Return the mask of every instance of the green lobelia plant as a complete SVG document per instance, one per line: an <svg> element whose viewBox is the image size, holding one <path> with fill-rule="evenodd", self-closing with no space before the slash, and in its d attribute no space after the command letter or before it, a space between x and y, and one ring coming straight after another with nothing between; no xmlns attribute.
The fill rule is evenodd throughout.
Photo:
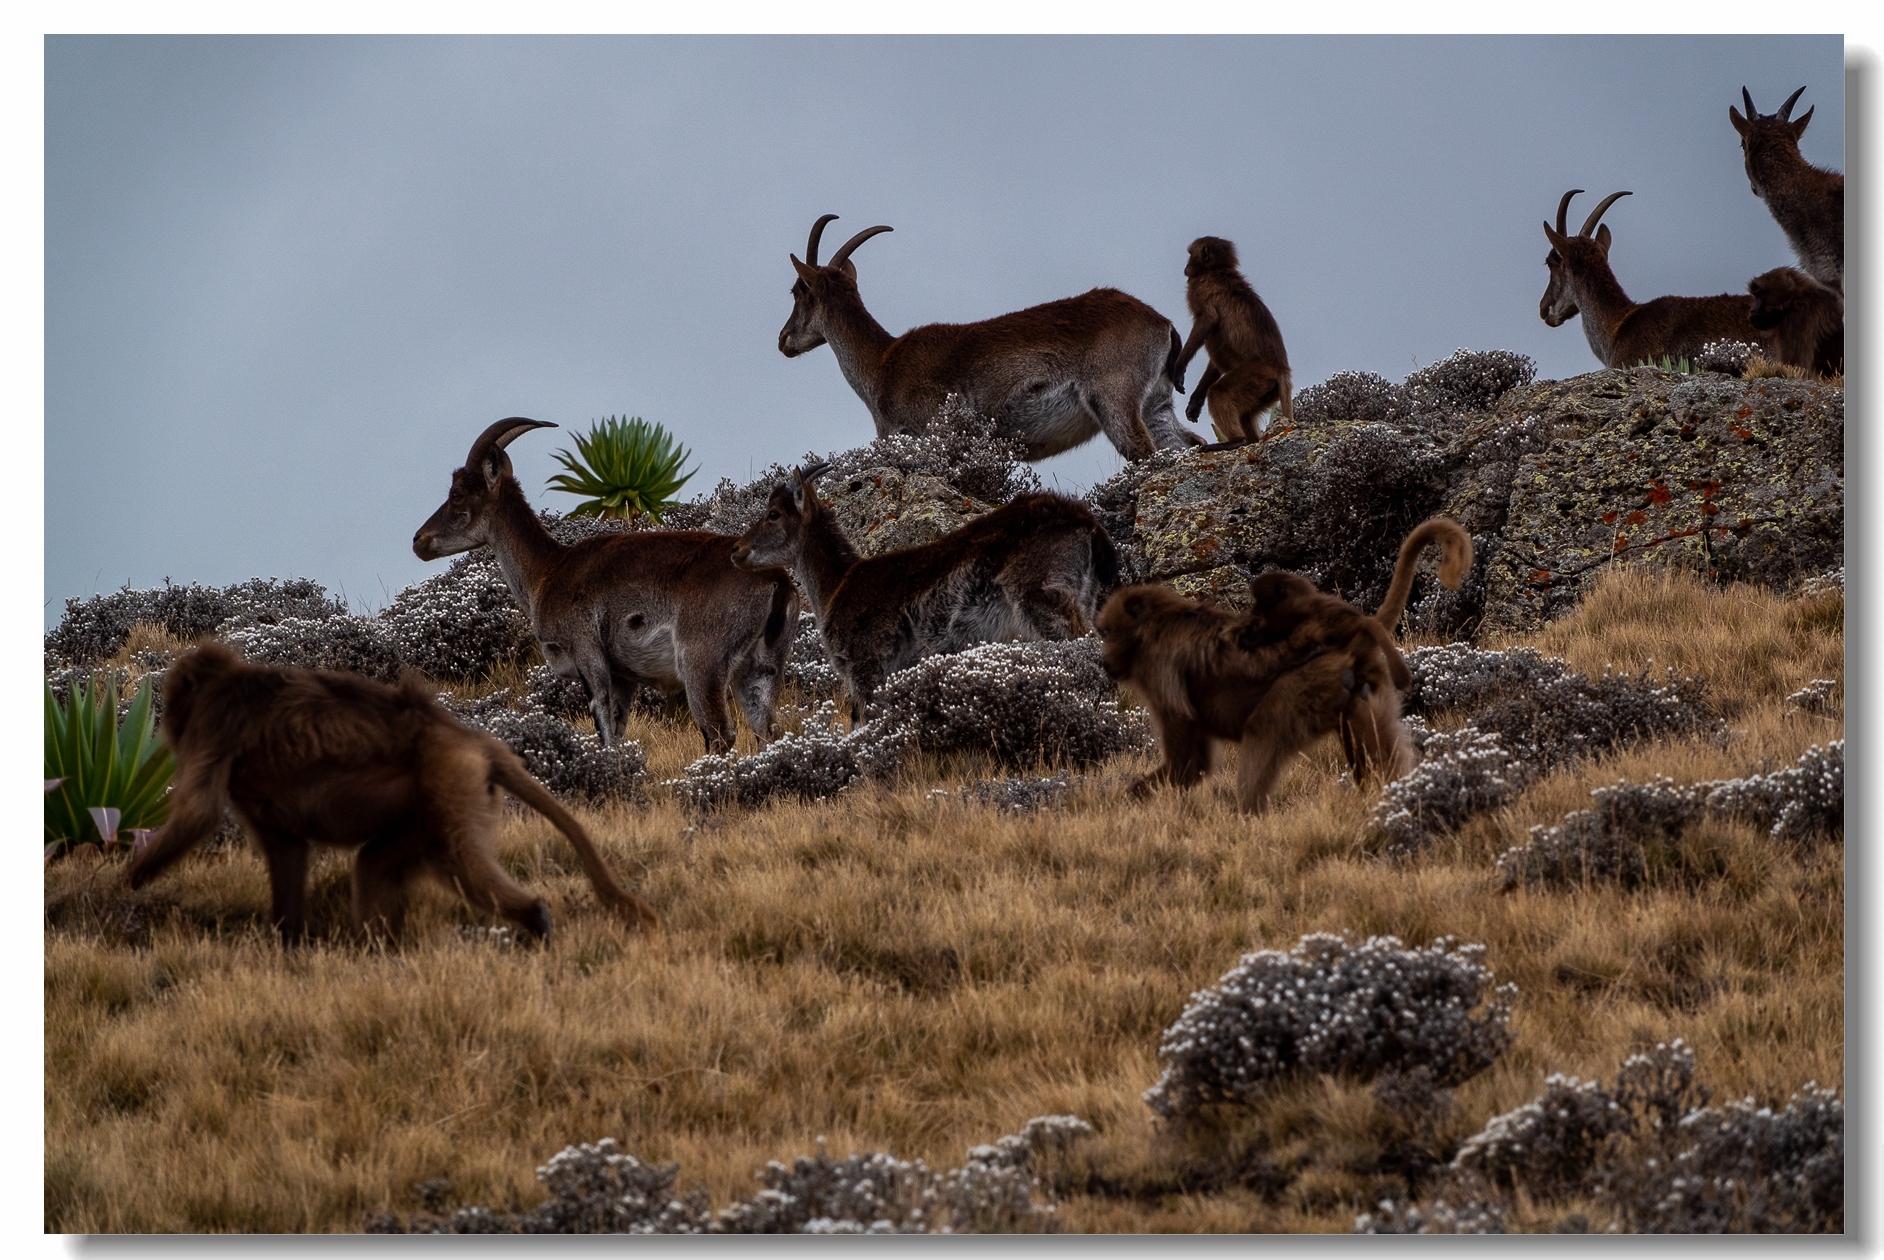
<svg viewBox="0 0 1884 1260"><path fill-rule="evenodd" d="M560 450L555 456L570 472L549 479L551 488L589 497L574 508L571 515L590 515L631 520L644 512L659 523L664 511L676 504L675 494L698 469L684 472L680 469L691 453L663 428L634 417L626 420L610 417L593 425L588 435L574 435L579 456Z"/></svg>
<svg viewBox="0 0 1884 1260"><path fill-rule="evenodd" d="M61 707L47 682L45 693L46 855L51 857L88 842L102 842L106 847L130 844L119 836L160 825L167 815L169 787L176 768L173 753L156 733L149 678L141 682L122 725L117 721L117 680L107 675L100 693L89 678L82 689L74 686Z"/></svg>

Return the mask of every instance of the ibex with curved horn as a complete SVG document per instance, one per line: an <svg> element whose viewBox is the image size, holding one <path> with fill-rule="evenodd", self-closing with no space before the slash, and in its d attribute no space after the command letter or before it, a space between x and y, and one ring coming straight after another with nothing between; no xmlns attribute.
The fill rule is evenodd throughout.
<svg viewBox="0 0 1884 1260"><path fill-rule="evenodd" d="M949 394L959 394L976 413L993 417L1001 433L1024 442L1028 460L1041 459L1080 445L1101 431L1127 459L1142 459L1156 450L1201 445L1204 438L1178 424L1172 400L1176 359L1183 344L1171 322L1140 300L1108 287L974 323L922 325L894 338L869 314L860 297L850 256L861 243L892 228L878 225L855 234L825 265L817 262L822 231L837 215L826 214L813 223L805 261L790 257L798 277L792 288L794 310L778 336L780 353L792 358L829 343L848 382L870 410L879 437L895 433L922 434Z"/></svg>
<svg viewBox="0 0 1884 1260"><path fill-rule="evenodd" d="M730 685L755 733L763 740L777 734L776 703L797 622L798 598L786 571L776 568L742 571L731 564L734 537L701 531L657 531L595 535L567 546L555 540L527 503L504 448L523 432L554 425L515 416L492 424L473 443L464 465L453 472L448 498L414 535L413 550L424 561L489 545L519 608L528 616L551 670L584 683L598 734L606 747L622 737L628 707L640 685L653 685L672 697L682 691L711 753L730 747L736 734L725 696Z"/></svg>
<svg viewBox="0 0 1884 1260"><path fill-rule="evenodd" d="M885 676L932 654L955 652L986 641L1063 639L1081 636L1095 623L1099 594L1119 581L1118 556L1109 535L1083 503L1052 493L1025 494L928 544L866 558L859 557L812 483L831 466L820 463L795 471L771 493L765 513L738 541L732 557L742 567L789 565L806 592L833 663L845 683L853 720L859 720Z"/></svg>
<svg viewBox="0 0 1884 1260"><path fill-rule="evenodd" d="M1575 236L1568 236L1565 224L1569 202L1584 189L1566 191L1558 207L1556 227L1547 222L1542 226L1552 248L1546 258L1550 281L1540 303L1540 317L1553 328L1580 314L1586 338L1595 356L1607 367L1629 367L1663 358L1695 357L1706 343L1723 339L1767 345L1767 336L1750 323L1751 298L1744 293L1702 297L1661 297L1644 304L1633 303L1613 274L1607 258L1612 238L1608 226L1597 227L1603 214L1617 200L1632 193L1617 191L1600 202Z"/></svg>
<svg viewBox="0 0 1884 1260"><path fill-rule="evenodd" d="M1747 114L1744 118L1730 105L1730 120L1740 136L1751 190L1765 202L1772 216L1784 232L1803 270L1819 283L1842 294L1844 201L1844 176L1810 165L1800 153L1798 143L1816 109L1814 105L1797 122L1789 120L1791 111L1805 87L1796 90L1774 115L1759 115L1747 89L1742 87Z"/></svg>

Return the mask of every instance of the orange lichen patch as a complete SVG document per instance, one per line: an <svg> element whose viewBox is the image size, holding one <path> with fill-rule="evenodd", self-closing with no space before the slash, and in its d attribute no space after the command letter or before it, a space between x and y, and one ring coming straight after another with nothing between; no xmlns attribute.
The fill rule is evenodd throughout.
<svg viewBox="0 0 1884 1260"><path fill-rule="evenodd" d="M1656 505L1666 504L1672 500L1672 493L1662 480L1658 479L1650 484L1648 491L1648 499L1651 504Z"/></svg>
<svg viewBox="0 0 1884 1260"><path fill-rule="evenodd" d="M1613 524L1619 518L1619 511L1612 510L1602 514L1601 519L1605 524Z"/></svg>
<svg viewBox="0 0 1884 1260"><path fill-rule="evenodd" d="M1640 509L1630 512L1625 519L1625 524L1632 525L1640 525L1645 523L1647 519L1646 513Z"/></svg>

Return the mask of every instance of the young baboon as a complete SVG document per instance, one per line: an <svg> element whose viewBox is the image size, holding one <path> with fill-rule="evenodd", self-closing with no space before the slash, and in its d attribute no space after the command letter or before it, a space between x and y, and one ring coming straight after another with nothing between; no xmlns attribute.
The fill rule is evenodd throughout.
<svg viewBox="0 0 1884 1260"><path fill-rule="evenodd" d="M1749 319L1754 327L1770 333L1768 350L1780 361L1827 377L1842 373L1844 356L1843 302L1841 294L1818 283L1804 272L1791 267L1779 267L1752 279L1747 286L1753 302Z"/></svg>
<svg viewBox="0 0 1884 1260"><path fill-rule="evenodd" d="M133 889L144 886L215 831L228 804L255 838L269 867L273 917L285 946L297 945L305 931L305 884L311 843L358 849L351 888L356 925L370 936L398 934L411 880L428 872L476 906L497 911L548 944L551 923L547 905L508 877L494 858L494 835L504 809L500 787L543 814L571 841L600 901L637 927L658 928L654 909L616 884L581 825L535 780L503 742L454 721L414 674L394 687L346 673L249 665L223 644L209 643L180 659L168 670L161 730L177 759L170 820L131 861L126 875Z"/></svg>
<svg viewBox="0 0 1884 1260"><path fill-rule="evenodd" d="M1235 246L1227 239L1205 236L1189 245L1187 302L1195 322L1175 364L1174 379L1181 390L1184 370L1201 346L1208 350L1208 364L1195 386L1185 411L1194 423L1206 404L1227 445L1259 440L1258 416L1274 404L1283 419L1293 420L1292 379L1282 335L1269 310L1239 270Z"/></svg>
<svg viewBox="0 0 1884 1260"><path fill-rule="evenodd" d="M1288 757L1330 732L1338 732L1357 783L1376 771L1389 780L1411 769L1414 756L1399 715L1400 693L1412 681L1390 632L1406 608L1418 555L1433 541L1444 547L1440 582L1457 590L1472 562L1471 538L1453 521L1435 518L1416 528L1403 543L1386 599L1372 618L1294 574L1264 574L1251 584L1258 605L1246 616L1192 603L1161 587L1132 587L1116 594L1098 619L1110 676L1131 683L1151 712L1164 750L1165 764L1133 787L1140 794L1162 782L1186 787L1205 772L1209 737L1239 741L1238 800L1243 810L1263 810Z"/></svg>

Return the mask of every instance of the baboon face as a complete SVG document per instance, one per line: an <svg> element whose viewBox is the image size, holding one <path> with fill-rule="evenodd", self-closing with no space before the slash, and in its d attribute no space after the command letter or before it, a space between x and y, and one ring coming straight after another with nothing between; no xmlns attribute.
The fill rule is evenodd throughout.
<svg viewBox="0 0 1884 1260"><path fill-rule="evenodd" d="M1767 330L1774 328L1782 321L1784 309L1764 285L1757 279L1748 283L1748 288L1753 300L1748 320L1756 329Z"/></svg>
<svg viewBox="0 0 1884 1260"><path fill-rule="evenodd" d="M1157 601L1144 591L1122 591L1114 594L1100 612L1096 624L1102 636L1102 659L1107 675L1116 682L1130 679L1140 648L1143 623L1157 608Z"/></svg>
<svg viewBox="0 0 1884 1260"><path fill-rule="evenodd" d="M1234 269L1238 263L1234 245L1226 239L1213 237L1200 237L1188 247L1188 260L1184 270L1187 277L1193 277L1211 271Z"/></svg>

